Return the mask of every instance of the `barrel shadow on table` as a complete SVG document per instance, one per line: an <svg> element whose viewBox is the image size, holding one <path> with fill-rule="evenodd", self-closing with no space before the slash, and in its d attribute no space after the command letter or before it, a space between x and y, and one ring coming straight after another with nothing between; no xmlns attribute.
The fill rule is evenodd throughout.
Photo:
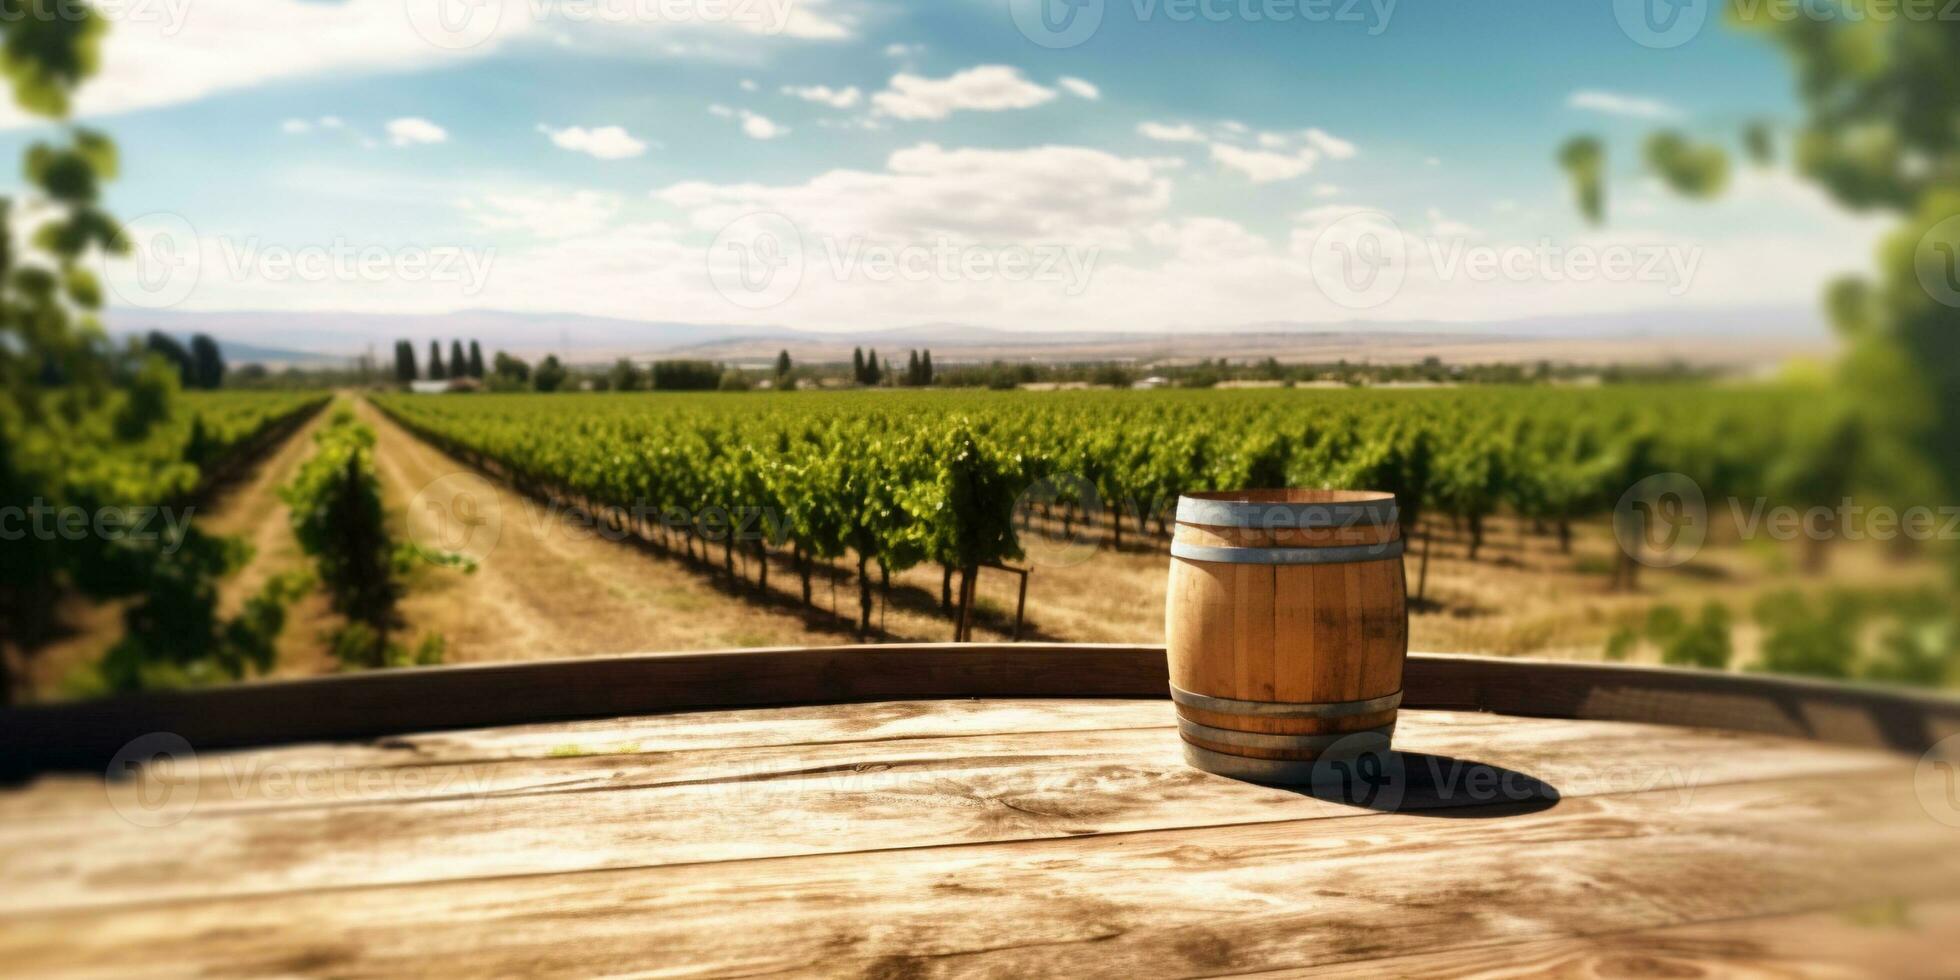
<svg viewBox="0 0 1960 980"><path fill-rule="evenodd" d="M1484 819L1532 814L1551 808L1562 799L1557 787L1529 774L1493 764L1426 753L1392 751L1362 755L1351 759L1326 761L1311 784L1283 788L1322 801L1387 813L1406 813L1439 818Z"/></svg>

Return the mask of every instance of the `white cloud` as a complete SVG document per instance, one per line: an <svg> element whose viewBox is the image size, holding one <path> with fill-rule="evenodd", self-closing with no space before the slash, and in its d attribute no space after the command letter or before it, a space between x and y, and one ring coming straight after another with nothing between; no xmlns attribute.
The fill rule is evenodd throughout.
<svg viewBox="0 0 1960 980"><path fill-rule="evenodd" d="M741 114L743 130L746 135L756 140L770 140L788 134L789 130L758 114L744 110Z"/></svg>
<svg viewBox="0 0 1960 980"><path fill-rule="evenodd" d="M1211 143L1210 150L1212 159L1223 167L1239 172L1256 184L1268 183L1296 178L1310 171L1317 160L1317 153L1311 148L1288 154L1246 149L1223 143Z"/></svg>
<svg viewBox="0 0 1960 980"><path fill-rule="evenodd" d="M739 86L742 91L747 92L755 92L759 90L759 86L754 80L745 78L740 81Z"/></svg>
<svg viewBox="0 0 1960 980"><path fill-rule="evenodd" d="M1309 145L1326 157L1333 160L1347 160L1357 155L1358 151L1354 143L1333 136L1317 128L1309 128L1302 133Z"/></svg>
<svg viewBox="0 0 1960 980"><path fill-rule="evenodd" d="M339 129L344 127L344 121L338 116L329 115L321 117L318 121L318 125L322 128L327 129Z"/></svg>
<svg viewBox="0 0 1960 980"><path fill-rule="evenodd" d="M1481 234L1479 230L1465 223L1448 219L1443 212L1435 208L1431 208L1426 211L1431 224L1431 236L1438 238L1464 238L1475 237Z"/></svg>
<svg viewBox="0 0 1960 980"><path fill-rule="evenodd" d="M448 134L441 126L419 117L403 117L387 121L385 128L391 144L397 147L443 143L448 139Z"/></svg>
<svg viewBox="0 0 1960 980"><path fill-rule="evenodd" d="M646 150L647 143L634 137L620 125L605 126L588 129L579 125L558 129L540 123L538 131L547 135L553 144L563 149L587 154L602 160L614 160L639 156Z"/></svg>
<svg viewBox="0 0 1960 980"><path fill-rule="evenodd" d="M461 200L458 205L480 228L489 231L521 230L542 238L561 238L593 234L608 226L621 210L622 204L618 195L588 190L568 192L532 191L488 193L478 198Z"/></svg>
<svg viewBox="0 0 1960 980"><path fill-rule="evenodd" d="M789 134L790 130L777 124L769 119L748 109L738 109L720 104L711 104L707 110L712 114L722 118L739 119L745 134L755 139L766 140Z"/></svg>
<svg viewBox="0 0 1960 980"><path fill-rule="evenodd" d="M1339 196L1342 192L1342 188L1336 185L1329 183L1321 183L1315 185L1312 190L1313 194L1318 197L1327 198Z"/></svg>
<svg viewBox="0 0 1960 980"><path fill-rule="evenodd" d="M463 34L446 34L439 25L448 0L198 0L193 4L121 4L131 15L109 15L110 29L102 42L101 69L77 94L76 115L87 118L186 103L221 93L289 80L326 76L338 81L367 74L437 68L489 55L516 43L550 43L550 34L563 28L627 51L649 52L640 32L711 31L774 44L779 39L838 39L850 36L849 18L833 13L834 0L752 4L755 15L680 25L638 12L661 9L659 4L543 5L552 10L574 7L621 12L624 17L587 17L581 22L561 13L542 18L534 15L535 0L486 0L472 8ZM35 120L9 102L0 107L0 126L22 126ZM155 11L158 16L132 16L136 11Z"/></svg>
<svg viewBox="0 0 1960 980"><path fill-rule="evenodd" d="M1058 85L1075 96L1089 100L1099 100L1101 95L1100 90L1095 84L1079 78L1065 76L1058 79Z"/></svg>
<svg viewBox="0 0 1960 980"><path fill-rule="evenodd" d="M876 112L905 120L940 120L957 111L997 111L1027 108L1045 103L1056 97L1055 91L1024 79L1017 68L998 65L986 65L965 70L943 79L935 79L904 73L893 76L887 89L871 96Z"/></svg>
<svg viewBox="0 0 1960 980"><path fill-rule="evenodd" d="M306 120L294 118L283 120L281 127L283 133L297 135L309 132L313 125Z"/></svg>
<svg viewBox="0 0 1960 980"><path fill-rule="evenodd" d="M657 199L686 212L695 228L712 232L750 211L773 211L787 216L807 235L929 245L945 236L958 240L1026 243L1061 241L1111 246L1127 240L1135 226L1159 216L1170 204L1171 182L1153 161L1126 158L1084 147L1050 146L1018 150L949 149L926 143L892 152L882 171L832 170L795 186L682 182L654 192Z"/></svg>
<svg viewBox="0 0 1960 980"><path fill-rule="evenodd" d="M812 85L808 86L784 86L781 91L785 94L838 109L849 109L858 104L861 98L861 91L853 85L836 90L826 85Z"/></svg>
<svg viewBox="0 0 1960 980"><path fill-rule="evenodd" d="M1140 124L1137 129L1138 133L1149 139L1166 142L1187 142L1196 143L1205 141L1205 136L1196 128L1188 124L1166 124L1146 121Z"/></svg>
<svg viewBox="0 0 1960 980"><path fill-rule="evenodd" d="M1568 98L1566 104L1568 108L1597 112L1611 115L1650 120L1661 120L1674 118L1680 115L1679 110L1664 102L1656 99L1597 90L1582 90L1573 92Z"/></svg>
<svg viewBox="0 0 1960 980"><path fill-rule="evenodd" d="M925 49L925 45L918 43L907 44L903 43L891 43L884 49L884 53L887 57L896 58L911 58L922 54Z"/></svg>

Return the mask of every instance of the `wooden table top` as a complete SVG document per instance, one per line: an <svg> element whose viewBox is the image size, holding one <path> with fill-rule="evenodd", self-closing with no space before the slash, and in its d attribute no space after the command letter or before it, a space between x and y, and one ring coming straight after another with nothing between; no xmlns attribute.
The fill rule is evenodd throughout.
<svg viewBox="0 0 1960 980"><path fill-rule="evenodd" d="M1171 705L1163 700L998 700L894 702L699 712L495 728L196 755L129 781L47 774L0 794L0 962L12 976L530 974L1223 975L1313 968L1370 977L1540 970L1585 975L1960 975L1960 828L1939 822L1915 793L1915 757L1755 734L1607 721L1544 720L1451 711L1407 710L1396 735L1401 769L1367 805L1215 777L1182 764Z"/></svg>

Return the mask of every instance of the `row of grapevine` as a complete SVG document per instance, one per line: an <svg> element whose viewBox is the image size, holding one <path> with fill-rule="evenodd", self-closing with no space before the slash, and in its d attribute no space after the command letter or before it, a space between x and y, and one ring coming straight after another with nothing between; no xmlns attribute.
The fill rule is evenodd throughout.
<svg viewBox="0 0 1960 980"><path fill-rule="evenodd" d="M1769 493L1816 401L1797 390L1686 388L1584 390L1485 388L1420 391L1065 392L1042 395L972 392L841 394L824 398L598 395L547 400L525 395L448 398L380 396L383 411L446 448L493 464L528 489L563 495L638 522L688 555L715 544L731 572L738 547L784 551L801 574L809 601L809 561L850 558L859 564L861 627L870 624L870 565L886 576L928 561L960 572L1021 556L1014 523L1017 501L1034 482L1048 480L1067 520L1106 518L1117 535L1161 533L1177 494L1191 490L1278 486L1366 487L1397 493L1411 527L1422 513L1443 514L1467 527L1474 551L1486 517L1503 510L1566 529L1575 520L1609 512L1629 485L1657 471L1683 472L1713 495ZM721 534L722 522L760 527L768 534Z"/></svg>
<svg viewBox="0 0 1960 980"><path fill-rule="evenodd" d="M89 694L205 684L268 669L292 584L271 581L230 620L220 619L215 584L250 558L246 542L203 535L192 522L153 540L134 535L79 544L70 537L28 534L8 543L20 562L14 583L21 622L52 610L62 592L137 597L124 611L124 636L100 661L67 679L70 694ZM66 417L52 413L37 427L24 430L11 458L30 469L18 475L69 513L127 515L117 526L169 531L171 523L143 516L151 508L182 508L224 475L278 441L326 402L326 394L298 392L174 392L174 383L138 384L101 412Z"/></svg>
<svg viewBox="0 0 1960 980"><path fill-rule="evenodd" d="M401 626L397 605L402 589L396 573L403 560L389 533L373 456L375 432L342 406L314 436L314 452L280 493L291 509L291 526L302 551L312 559L333 610L346 621L331 637L332 651L344 668L422 665L441 661L442 638L430 634L412 651L391 639Z"/></svg>

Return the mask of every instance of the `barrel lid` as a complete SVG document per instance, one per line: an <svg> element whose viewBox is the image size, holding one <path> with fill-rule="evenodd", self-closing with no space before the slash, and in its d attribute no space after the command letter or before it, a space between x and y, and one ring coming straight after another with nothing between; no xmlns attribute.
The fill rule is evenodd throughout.
<svg viewBox="0 0 1960 980"><path fill-rule="evenodd" d="M1400 517L1393 494L1371 491L1289 489L1211 492L1189 494L1179 497L1177 521L1184 524L1266 530L1333 528L1394 524Z"/></svg>

